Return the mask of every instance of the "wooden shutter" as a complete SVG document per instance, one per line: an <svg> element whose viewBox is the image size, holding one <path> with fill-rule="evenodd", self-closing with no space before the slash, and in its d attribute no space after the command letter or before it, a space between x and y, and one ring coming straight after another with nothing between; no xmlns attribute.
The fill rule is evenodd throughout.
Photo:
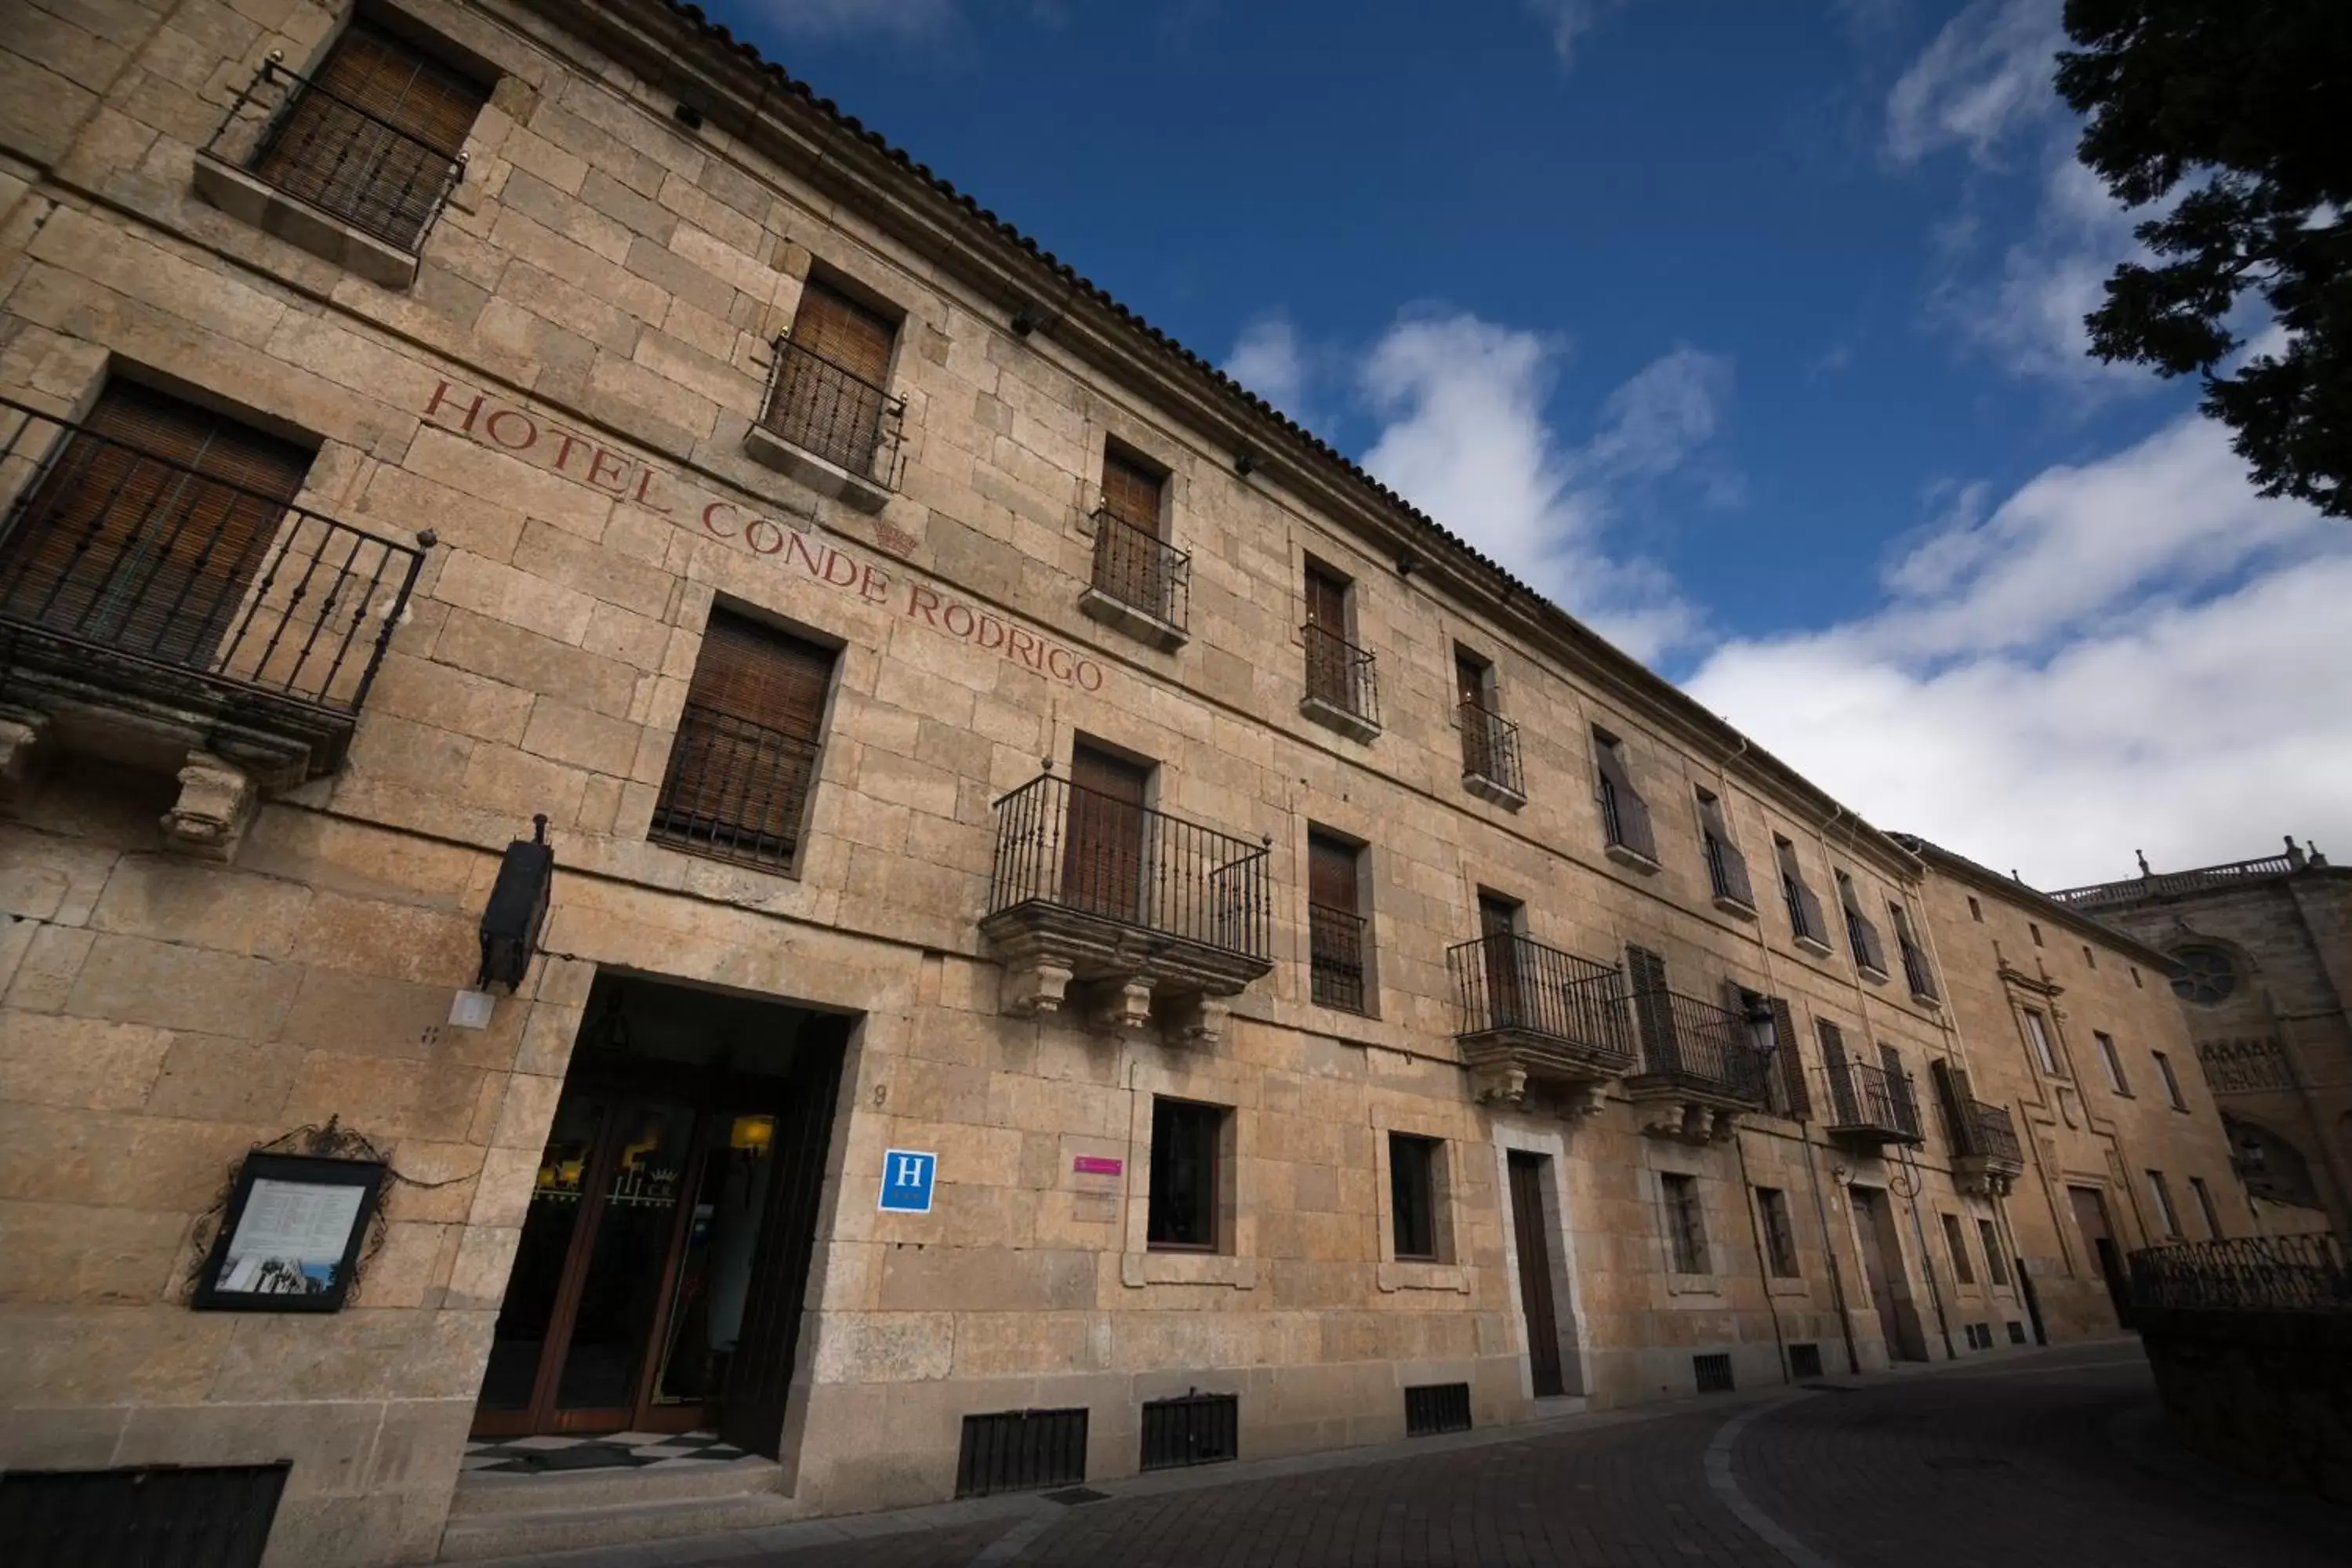
<svg viewBox="0 0 2352 1568"><path fill-rule="evenodd" d="M1792 922L1798 926L1797 933L1818 942L1827 942L1827 931L1821 905L1817 897L1804 880L1796 859L1793 845L1782 840L1776 843L1776 853L1788 891L1795 905L1791 911Z"/></svg>
<svg viewBox="0 0 2352 1568"><path fill-rule="evenodd" d="M1789 1114L1800 1120L1809 1118L1811 1109L1802 1055L1790 1005L1785 999L1775 996L1767 999L1773 1018L1780 1073Z"/></svg>
<svg viewBox="0 0 2352 1568"><path fill-rule="evenodd" d="M1697 798L1703 829L1709 841L1714 861L1710 870L1720 878L1719 892L1752 909L1755 901L1746 860L1730 838L1718 799L1701 792Z"/></svg>
<svg viewBox="0 0 2352 1568"><path fill-rule="evenodd" d="M793 329L793 342L873 386L881 387L886 384L895 333L892 324L883 317L813 279L803 288Z"/></svg>
<svg viewBox="0 0 2352 1568"><path fill-rule="evenodd" d="M337 98L452 159L460 151L489 94L481 84L426 56L402 40L360 23L352 24L312 77L314 83Z"/></svg>
<svg viewBox="0 0 2352 1568"><path fill-rule="evenodd" d="M1318 626L1344 640L1347 634L1346 601L1348 585L1345 581L1317 563L1309 563L1306 568L1305 582L1306 622L1309 625Z"/></svg>
<svg viewBox="0 0 2352 1568"><path fill-rule="evenodd" d="M1634 788L1619 743L1594 731L1596 763L1614 819L1614 843L1653 860L1656 853L1654 837L1645 802Z"/></svg>
<svg viewBox="0 0 2352 1568"><path fill-rule="evenodd" d="M1114 448L1106 448L1103 468L1102 495L1104 508L1121 521L1156 537L1159 531L1162 507L1163 478Z"/></svg>
<svg viewBox="0 0 2352 1568"><path fill-rule="evenodd" d="M299 492L312 459L311 452L236 421L135 384L116 382L105 388L81 429L68 440L0 545L0 611L111 648L186 667L211 668L219 645L245 607L247 590L277 537L289 503Z"/></svg>
<svg viewBox="0 0 2352 1568"><path fill-rule="evenodd" d="M789 862L796 849L809 791L814 780L824 707L834 664L833 651L740 616L714 610L706 629L655 819L656 835L721 853L769 862Z"/></svg>
<svg viewBox="0 0 2352 1568"><path fill-rule="evenodd" d="M1309 900L1312 904L1352 914L1360 910L1358 880L1360 852L1353 847L1317 833L1309 837Z"/></svg>
<svg viewBox="0 0 2352 1568"><path fill-rule="evenodd" d="M1488 707L1487 679L1490 668L1465 651L1457 649L1455 658L1457 698L1460 703L1484 709Z"/></svg>
<svg viewBox="0 0 2352 1568"><path fill-rule="evenodd" d="M1906 1131L1917 1131L1916 1108L1899 1053L1895 1047L1881 1043L1878 1047L1883 1069L1886 1076L1886 1091L1896 1118L1896 1126Z"/></svg>
<svg viewBox="0 0 2352 1568"><path fill-rule="evenodd" d="M1666 994L1667 978L1664 958L1649 950L1630 944L1626 950L1629 985L1633 996L1635 1020L1645 1059L1645 1070L1653 1072L1675 1071L1679 1068L1678 1041L1675 1030L1671 1003Z"/></svg>
<svg viewBox="0 0 2352 1568"><path fill-rule="evenodd" d="M1976 1125L1972 1090L1966 1069L1946 1058L1934 1060L1930 1070L1947 1124L1948 1135L1956 1154L1978 1154L1983 1152Z"/></svg>
<svg viewBox="0 0 2352 1568"><path fill-rule="evenodd" d="M1855 1120L1856 1110L1855 1098L1842 1032L1838 1026L1827 1019L1817 1019L1817 1031L1824 1059L1824 1067L1831 1091L1832 1113L1838 1125L1852 1125Z"/></svg>
<svg viewBox="0 0 2352 1568"><path fill-rule="evenodd" d="M1073 752L1064 875L1065 900L1073 906L1124 921L1138 919L1142 886L1146 801L1150 768L1081 744Z"/></svg>

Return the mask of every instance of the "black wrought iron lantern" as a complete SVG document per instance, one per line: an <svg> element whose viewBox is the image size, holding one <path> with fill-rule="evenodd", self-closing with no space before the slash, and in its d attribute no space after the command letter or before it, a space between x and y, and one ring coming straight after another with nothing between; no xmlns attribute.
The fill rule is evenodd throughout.
<svg viewBox="0 0 2352 1568"><path fill-rule="evenodd" d="M553 853L546 839L547 816L533 816L534 833L532 839L512 841L506 849L480 926L481 961L477 990L501 984L511 992L522 979L544 926L551 885Z"/></svg>

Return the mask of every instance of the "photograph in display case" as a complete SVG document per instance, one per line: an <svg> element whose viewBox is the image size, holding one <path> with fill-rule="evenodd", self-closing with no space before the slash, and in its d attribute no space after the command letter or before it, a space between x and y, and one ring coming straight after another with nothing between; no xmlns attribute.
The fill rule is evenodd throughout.
<svg viewBox="0 0 2352 1568"><path fill-rule="evenodd" d="M344 1305L387 1173L383 1163L256 1152L241 1166L226 1214L190 1302L197 1310L333 1311Z"/></svg>

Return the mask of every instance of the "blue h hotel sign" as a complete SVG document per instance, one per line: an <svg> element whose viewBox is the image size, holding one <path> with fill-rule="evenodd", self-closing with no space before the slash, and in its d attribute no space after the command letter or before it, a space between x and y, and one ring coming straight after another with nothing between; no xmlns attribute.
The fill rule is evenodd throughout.
<svg viewBox="0 0 2352 1568"><path fill-rule="evenodd" d="M877 1206L883 1211L926 1214L931 1210L937 1156L934 1152L892 1149L886 1151L884 1175Z"/></svg>

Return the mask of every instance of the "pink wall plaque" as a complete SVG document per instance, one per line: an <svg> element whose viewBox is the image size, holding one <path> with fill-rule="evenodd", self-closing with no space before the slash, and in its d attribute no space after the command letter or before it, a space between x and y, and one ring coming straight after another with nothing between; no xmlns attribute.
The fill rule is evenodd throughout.
<svg viewBox="0 0 2352 1568"><path fill-rule="evenodd" d="M1073 1158L1074 1173L1084 1174L1115 1176L1123 1173L1123 1162L1117 1158L1079 1155Z"/></svg>

